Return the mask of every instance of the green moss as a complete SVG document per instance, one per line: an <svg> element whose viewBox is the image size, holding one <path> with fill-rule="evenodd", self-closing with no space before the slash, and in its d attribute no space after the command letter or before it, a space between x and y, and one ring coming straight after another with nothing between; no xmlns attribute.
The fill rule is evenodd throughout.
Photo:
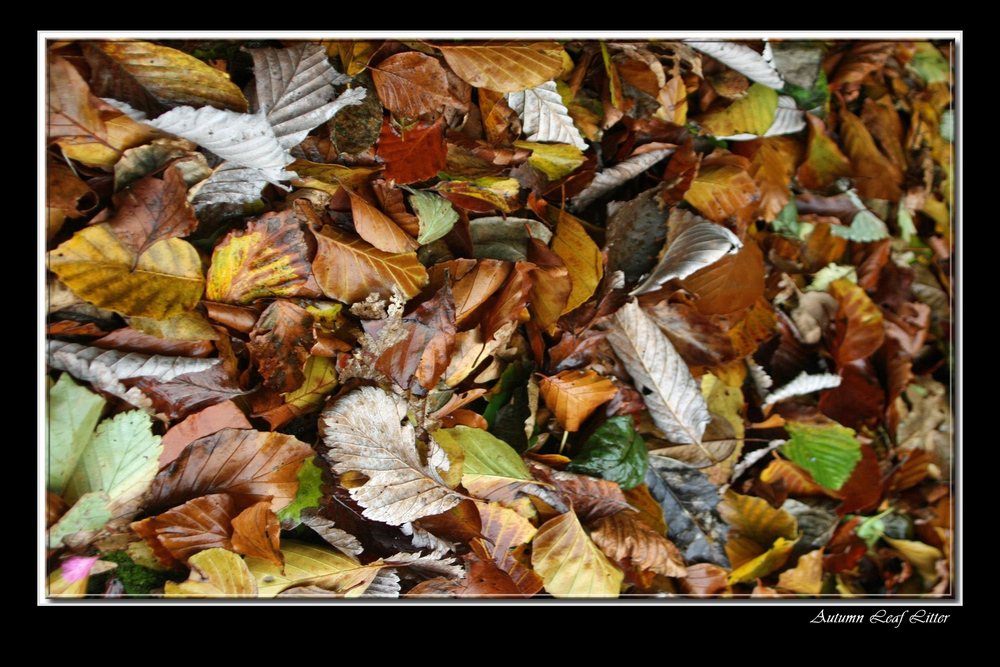
<svg viewBox="0 0 1000 667"><path fill-rule="evenodd" d="M118 567L106 573L91 578L88 584L87 594L101 594L109 577L113 576L121 581L125 589L126 594L132 597L148 597L151 590L163 587L166 581L175 580L182 580L187 577L182 573L166 572L158 572L135 564L125 552L111 552L101 556L102 560L116 563Z"/></svg>

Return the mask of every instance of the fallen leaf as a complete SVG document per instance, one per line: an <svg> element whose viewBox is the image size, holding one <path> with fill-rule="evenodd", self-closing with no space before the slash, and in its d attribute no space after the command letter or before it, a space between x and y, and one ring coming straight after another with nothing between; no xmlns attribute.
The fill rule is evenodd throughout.
<svg viewBox="0 0 1000 667"><path fill-rule="evenodd" d="M741 583L748 583L767 575L784 566L798 540L791 541L779 536L774 542L773 546L764 553L736 568L728 575L728 584Z"/></svg>
<svg viewBox="0 0 1000 667"><path fill-rule="evenodd" d="M49 268L80 297L95 305L132 316L166 319L193 308L201 298L205 285L200 260L194 247L185 241L175 238L158 241L138 256L114 234L108 225L100 224L84 228L49 254Z"/></svg>
<svg viewBox="0 0 1000 667"><path fill-rule="evenodd" d="M634 421L631 416L624 415L611 418L599 427L587 440L580 451L566 468L570 472L581 473L615 482L625 491L642 483L648 466L648 458L646 444L634 428Z"/></svg>
<svg viewBox="0 0 1000 667"><path fill-rule="evenodd" d="M684 43L714 58L732 69L765 86L778 90L784 88L784 81L775 69L773 65L766 61L763 56L748 46L732 42L689 39Z"/></svg>
<svg viewBox="0 0 1000 667"><path fill-rule="evenodd" d="M499 43L478 45L438 46L450 68L462 79L473 86L503 93L513 92L536 87L551 79L562 70L562 47L555 43L539 43L527 44L509 44Z"/></svg>
<svg viewBox="0 0 1000 667"><path fill-rule="evenodd" d="M441 113L442 109L454 104L454 100L448 89L448 83L445 70L436 58L414 51L392 55L371 68L372 77L382 104L398 117L413 119L433 119Z"/></svg>
<svg viewBox="0 0 1000 667"><path fill-rule="evenodd" d="M61 496L99 421L106 402L101 396L75 383L69 374L60 374L58 381L48 389L48 402L50 413L47 434L47 461L46 486L50 492Z"/></svg>
<svg viewBox="0 0 1000 667"><path fill-rule="evenodd" d="M269 560L280 567L284 564L280 548L280 526L277 518L268 501L264 501L250 506L232 519L233 532L232 537L233 550L242 555L263 558Z"/></svg>
<svg viewBox="0 0 1000 667"><path fill-rule="evenodd" d="M47 78L48 82L46 134L49 139L68 137L72 138L81 137L91 139L103 146L114 149L108 145L108 130L93 102L93 97L86 83L74 67L65 59L50 53L47 57Z"/></svg>
<svg viewBox="0 0 1000 667"><path fill-rule="evenodd" d="M519 148L530 150L531 154L528 158L528 164L542 172L553 182L569 175L584 163L585 159L579 147L566 143L549 144L527 141L517 141L514 145Z"/></svg>
<svg viewBox="0 0 1000 667"><path fill-rule="evenodd" d="M622 511L632 509L618 484L612 481L604 480L585 475L580 475L568 472L540 468L538 464L532 464L532 470L537 478L544 482L553 484L568 503L572 505L573 511L585 523L589 525L601 518Z"/></svg>
<svg viewBox="0 0 1000 667"><path fill-rule="evenodd" d="M178 561L186 565L192 556L207 549L218 548L233 551L232 537L233 533L232 522L238 511L231 497L225 493L208 495L193 499L168 511L132 524L132 530L147 541L162 567L171 567Z"/></svg>
<svg viewBox="0 0 1000 667"><path fill-rule="evenodd" d="M522 130L529 142L545 142L571 144L582 150L586 150L588 146L578 130L563 103L554 80L550 80L542 85L516 92L508 92L506 97L508 105L517 113L521 120Z"/></svg>
<svg viewBox="0 0 1000 667"><path fill-rule="evenodd" d="M399 184L407 184L426 180L435 176L446 165L447 149L441 120L429 125L423 123L401 134L394 129L387 117L384 122L377 142L377 154L387 165L385 177Z"/></svg>
<svg viewBox="0 0 1000 667"><path fill-rule="evenodd" d="M552 233L545 225L537 221L520 218L483 217L471 221L469 229L475 249L476 259L491 259L514 262L522 261L527 259L529 240L533 238L547 244L552 238Z"/></svg>
<svg viewBox="0 0 1000 667"><path fill-rule="evenodd" d="M852 172L851 162L841 151L837 144L828 136L824 122L812 114L806 114L809 125L809 136L808 151L806 159L798 168L796 175L797 180L806 188L814 190L824 190L828 188L840 177L849 176Z"/></svg>
<svg viewBox="0 0 1000 667"><path fill-rule="evenodd" d="M764 292L763 256L759 248L753 240L747 238L744 242L743 248L734 254L724 256L713 264L693 274L682 281L682 286L697 297L693 304L701 313L712 315L724 315L753 305Z"/></svg>
<svg viewBox="0 0 1000 667"><path fill-rule="evenodd" d="M780 574L777 586L798 593L809 595L817 595L821 593L823 580L823 549L821 548L800 556L795 568L788 570Z"/></svg>
<svg viewBox="0 0 1000 667"><path fill-rule="evenodd" d="M488 212L497 209L505 213L510 213L522 207L518 199L520 185L516 179L488 176L469 181L447 181L439 182L435 187L436 191L454 204L467 210L482 212Z"/></svg>
<svg viewBox="0 0 1000 667"><path fill-rule="evenodd" d="M312 454L312 448L291 436L274 433L264 433L253 430L227 428L195 441L188 446L175 461L156 476L144 507L145 512L161 511L198 497L212 493L226 493L232 496L238 508L243 509L259 502L270 499L272 509L279 510L291 503L295 498L298 482L296 475L303 460Z"/></svg>
<svg viewBox="0 0 1000 667"><path fill-rule="evenodd" d="M377 360L375 366L391 378L403 389L412 389L414 379L424 391L432 390L448 366L455 346L456 323L454 299L449 285L445 284L430 300L424 302L412 313L402 319L402 327L407 337L386 350ZM415 393L424 393L415 387Z"/></svg>
<svg viewBox="0 0 1000 667"><path fill-rule="evenodd" d="M898 202L902 195L900 188L903 178L903 172L879 151L870 133L859 118L846 109L842 109L840 113L841 124L840 129L846 153L850 159L853 169L854 182L860 196L871 199L885 199Z"/></svg>
<svg viewBox="0 0 1000 667"><path fill-rule="evenodd" d="M781 449L782 454L809 472L818 484L834 491L840 490L861 458L860 445L854 436L854 430L833 423L823 426L816 426L805 423L789 421L784 425L791 438Z"/></svg>
<svg viewBox="0 0 1000 667"><path fill-rule="evenodd" d="M305 379L303 369L314 341L312 329L313 317L304 309L289 301L278 300L274 302L263 312L251 333L247 346L265 385L277 392L290 392L301 386Z"/></svg>
<svg viewBox="0 0 1000 667"><path fill-rule="evenodd" d="M321 420L323 437L328 449L323 454L337 473L355 470L369 477L362 486L350 489L351 497L364 508L364 517L396 525L448 510L463 498L445 484L439 471L447 472L450 466L446 452L434 443L428 443L425 464L417 448L413 426L399 423L406 418L406 402L373 387L362 387L342 397L322 414Z"/></svg>
<svg viewBox="0 0 1000 667"><path fill-rule="evenodd" d="M47 529L47 549L59 549L65 546L78 551L93 539L113 518L112 512L108 510L109 496L103 492L89 492L84 494L56 521Z"/></svg>
<svg viewBox="0 0 1000 667"><path fill-rule="evenodd" d="M570 313L588 300L594 293L603 276L604 269L600 250L577 219L560 208L558 215L555 234L551 242L551 250L562 258L568 270L572 285L570 295L562 314Z"/></svg>
<svg viewBox="0 0 1000 667"><path fill-rule="evenodd" d="M613 560L620 562L627 558L631 559L631 564L645 570L650 570L664 576L677 577L684 577L687 573L682 557L676 546L638 519L636 512L622 512L603 518L594 524L591 533L593 541Z"/></svg>
<svg viewBox="0 0 1000 667"><path fill-rule="evenodd" d="M289 588L314 585L322 589L340 594L344 597L356 597L364 592L379 571L385 566L381 560L364 566L339 551L285 539L282 544L283 567L275 565L271 560L250 556L246 557L246 564L259 589L259 598L273 598Z"/></svg>
<svg viewBox="0 0 1000 667"><path fill-rule="evenodd" d="M613 566L587 535L574 512L568 512L551 519L541 526L532 543L532 567L543 579L545 590L557 598L618 597L624 576L621 570Z"/></svg>
<svg viewBox="0 0 1000 667"><path fill-rule="evenodd" d="M759 200L761 195L758 186L748 172L735 164L718 163L707 165L703 164L684 196L685 200L714 222L721 223L748 205Z"/></svg>
<svg viewBox="0 0 1000 667"><path fill-rule="evenodd" d="M204 551L190 558L189 563L191 570L188 580L179 584L169 581L165 585L165 598L237 598L258 597L258 587L248 567L237 554L222 548L216 548Z"/></svg>
<svg viewBox="0 0 1000 667"><path fill-rule="evenodd" d="M326 396L333 392L339 382L335 359L327 357L311 356L305 362L302 372L304 379L299 387L284 394L284 403L259 414L255 415L267 420L273 431L292 419L318 410L322 407Z"/></svg>
<svg viewBox="0 0 1000 667"><path fill-rule="evenodd" d="M746 93L724 109L701 119L700 124L703 132L720 137L747 133L757 135L764 135L775 121L775 111L778 105L778 95L775 89L756 82Z"/></svg>
<svg viewBox="0 0 1000 667"><path fill-rule="evenodd" d="M601 405L613 398L618 390L611 381L590 370L580 371L565 371L550 377L543 377L540 383L541 394L546 404L555 414L561 426L567 431L574 432L578 430L583 422Z"/></svg>
<svg viewBox="0 0 1000 667"><path fill-rule="evenodd" d="M356 194L349 192L354 225L357 232L363 239L383 252L396 254L414 252L420 245L404 232L387 216Z"/></svg>
<svg viewBox="0 0 1000 667"><path fill-rule="evenodd" d="M570 201L575 211L587 208L590 204L636 177L674 152L674 148L663 148L632 156L613 166L605 169L595 176L589 185Z"/></svg>
<svg viewBox="0 0 1000 667"><path fill-rule="evenodd" d="M447 200L433 193L411 190L410 202L416 214L419 232L417 236L417 242L422 245L428 244L441 238L449 233L459 218L458 214Z"/></svg>

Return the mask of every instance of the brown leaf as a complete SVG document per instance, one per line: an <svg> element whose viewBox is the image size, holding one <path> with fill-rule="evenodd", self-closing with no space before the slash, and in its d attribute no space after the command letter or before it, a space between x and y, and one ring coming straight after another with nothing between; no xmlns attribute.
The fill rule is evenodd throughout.
<svg viewBox="0 0 1000 667"><path fill-rule="evenodd" d="M861 445L862 460L856 465L851 475L838 492L843 499L843 503L835 509L840 517L850 513L861 513L875 506L882 497L883 486L878 459L873 448L869 445Z"/></svg>
<svg viewBox="0 0 1000 667"><path fill-rule="evenodd" d="M866 98L862 108L861 118L871 134L876 139L891 162L902 171L907 170L907 163L902 144L904 134L901 120L890 97L887 93L879 99Z"/></svg>
<svg viewBox="0 0 1000 667"><path fill-rule="evenodd" d="M455 346L455 306L450 286L445 284L433 298L423 303L411 314L403 318L402 327L407 333L406 338L386 350L377 360L376 367L391 378L403 389L410 389L414 380L426 391L432 389L448 366ZM424 392L416 391L418 395Z"/></svg>
<svg viewBox="0 0 1000 667"><path fill-rule="evenodd" d="M383 252L400 254L414 252L420 245L396 225L393 220L359 196L353 193L349 193L354 224L357 232L363 239Z"/></svg>
<svg viewBox="0 0 1000 667"><path fill-rule="evenodd" d="M46 132L49 139L64 137L90 137L105 145L108 133L106 126L92 100L94 99L86 83L74 67L67 60L49 53L47 60L47 79L48 83Z"/></svg>
<svg viewBox="0 0 1000 667"><path fill-rule="evenodd" d="M665 300L645 309L646 311L661 330L670 340L687 365L692 367L703 366L712 366L727 362L737 357L731 338L722 328L711 319L685 303L671 303Z"/></svg>
<svg viewBox="0 0 1000 667"><path fill-rule="evenodd" d="M536 478L543 482L555 485L561 494L573 507L573 511L588 525L599 519L622 511L631 509L626 498L617 483L588 476L544 468L532 463L531 469Z"/></svg>
<svg viewBox="0 0 1000 667"><path fill-rule="evenodd" d="M885 335L884 318L881 311L860 287L845 279L832 282L827 291L840 303L836 319L837 323L837 331L833 346L835 351L838 366L843 366L852 361L866 358L872 354L882 345Z"/></svg>
<svg viewBox="0 0 1000 667"><path fill-rule="evenodd" d="M487 89L480 88L479 93L479 106L481 113L484 131L488 140L496 145L509 145L521 135L521 124L519 116L507 103L502 93Z"/></svg>
<svg viewBox="0 0 1000 667"><path fill-rule="evenodd" d="M541 394L546 404L554 413L560 425L569 432L576 432L587 418L601 405L612 399L619 391L611 381L592 370L565 371L550 377L543 377L540 383Z"/></svg>
<svg viewBox="0 0 1000 667"><path fill-rule="evenodd" d="M800 594L817 595L822 591L823 569L823 549L821 548L803 555L799 559L796 567L781 573L777 586Z"/></svg>
<svg viewBox="0 0 1000 667"><path fill-rule="evenodd" d="M839 386L822 392L819 403L820 410L827 416L841 424L860 432L866 427L873 431L884 417L886 398L870 360L860 359L848 363L837 369L842 381Z"/></svg>
<svg viewBox="0 0 1000 667"><path fill-rule="evenodd" d="M528 302L532 283L531 272L535 267L532 263L519 261L515 265L503 288L496 298L492 306L482 320L484 339L488 341L493 338L497 331L509 323L517 321Z"/></svg>
<svg viewBox="0 0 1000 667"><path fill-rule="evenodd" d="M900 188L903 178L903 172L880 152L867 128L859 118L846 109L842 109L840 130L845 148L853 167L853 177L858 194L863 198L884 199L894 202L899 200L903 194Z"/></svg>
<svg viewBox="0 0 1000 667"><path fill-rule="evenodd" d="M153 482L145 511L155 511L175 506L189 499L213 493L230 493L238 508L244 509L270 498L272 510L280 510L295 500L298 487L297 472L303 460L314 454L311 447L289 435L228 428L191 443L172 464L158 474Z"/></svg>
<svg viewBox="0 0 1000 667"><path fill-rule="evenodd" d="M771 137L761 140L760 146L752 157L749 173L761 191L761 198L758 204L758 216L770 223L791 199L790 180L798 160L795 153L799 146L786 137Z"/></svg>
<svg viewBox="0 0 1000 667"><path fill-rule="evenodd" d="M408 299L416 295L427 281L427 272L417 259L415 253L395 254L383 252L360 239L327 225L320 231L315 233L318 244L313 270L320 287L327 296L349 304L364 300L370 293L376 292L384 299L391 297L393 285Z"/></svg>
<svg viewBox="0 0 1000 667"><path fill-rule="evenodd" d="M548 332L552 331L556 322L566 308L573 286L569 270L562 258L537 239L530 238L528 248L528 260L536 265L532 275L532 285L529 294L529 308L533 320L540 330Z"/></svg>
<svg viewBox="0 0 1000 667"><path fill-rule="evenodd" d="M247 345L252 359L264 381L264 385L280 393L289 392L301 386L305 378L303 369L315 340L313 333L313 316L303 308L289 301L277 299L263 312L251 333Z"/></svg>
<svg viewBox="0 0 1000 667"><path fill-rule="evenodd" d="M101 43L89 42L82 42L79 47L90 68L90 88L95 95L102 98L112 98L127 103L132 107L145 113L150 119L163 112L165 108L150 92L116 60L101 50Z"/></svg>
<svg viewBox="0 0 1000 667"><path fill-rule="evenodd" d="M230 400L207 408L190 416L167 431L162 438L163 451L159 459L161 469L176 459L187 445L196 440L215 433L224 428L251 429L252 427L242 411Z"/></svg>
<svg viewBox="0 0 1000 667"><path fill-rule="evenodd" d="M138 255L158 241L169 238L189 236L197 227L198 222L193 209L187 201L187 187L178 169L168 168L164 174L163 180L150 176L145 177L114 196L116 214L106 222L122 242Z"/></svg>
<svg viewBox="0 0 1000 667"><path fill-rule="evenodd" d="M809 140L806 160L797 168L796 177L800 184L809 189L816 190L824 190L832 185L837 178L847 176L852 173L851 163L832 139L828 136L824 122L812 114L807 113L806 118L809 124Z"/></svg>
<svg viewBox="0 0 1000 667"><path fill-rule="evenodd" d="M123 352L134 352L143 354L188 357L206 357L215 349L210 340L193 341L175 340L167 340L138 331L130 327L122 327L90 343L94 347L117 350Z"/></svg>
<svg viewBox="0 0 1000 667"><path fill-rule="evenodd" d="M232 230L215 248L207 279L206 300L224 303L246 305L259 298L288 296L315 296L305 288L311 272L309 262L311 241L302 230L300 222L293 212L289 211L269 213L249 222L245 229Z"/></svg>
<svg viewBox="0 0 1000 667"><path fill-rule="evenodd" d="M239 397L249 393L240 388L220 363L205 371L181 375L168 382L161 382L153 378L143 377L135 385L152 400L157 411L163 413L171 420L180 419L209 406Z"/></svg>
<svg viewBox="0 0 1000 667"><path fill-rule="evenodd" d="M414 51L410 51L393 55L380 62L376 67L371 67L372 77L382 104L396 116L411 119L420 118L430 120L437 117L446 106L456 103L449 91L446 72L436 58Z"/></svg>
<svg viewBox="0 0 1000 667"><path fill-rule="evenodd" d="M187 564L189 558L199 552L211 548L233 550L231 521L236 516L238 511L232 497L224 493L198 497L154 517L132 524L132 529L149 544L157 558L164 567L170 567L177 561Z"/></svg>
<svg viewBox="0 0 1000 667"><path fill-rule="evenodd" d="M831 90L843 89L848 90L857 88L863 79L873 72L880 70L886 61L896 48L896 44L892 42L885 42L858 40L843 57L838 64L837 68L830 79L829 86Z"/></svg>
<svg viewBox="0 0 1000 667"><path fill-rule="evenodd" d="M233 550L242 555L258 557L269 560L279 567L283 567L284 560L280 550L280 525L276 515L272 509L270 501L262 501L247 508L232 520L232 542Z"/></svg>
<svg viewBox="0 0 1000 667"><path fill-rule="evenodd" d="M484 44L464 44L456 46L438 46L449 66L459 77L476 88L484 88L502 93L513 92L536 87L555 77L562 69L562 46L553 42L543 42L527 44L488 42Z"/></svg>
<svg viewBox="0 0 1000 667"><path fill-rule="evenodd" d="M723 568L709 563L698 563L687 568L688 576L681 581L681 587L684 592L698 597L711 595L726 589L727 585L728 572Z"/></svg>
<svg viewBox="0 0 1000 667"><path fill-rule="evenodd" d="M385 118L376 148L377 155L386 164L385 177L400 184L407 184L432 178L445 166L447 157L447 146L444 139L443 121L439 120L433 124L420 124L400 135L391 125L390 120Z"/></svg>
<svg viewBox="0 0 1000 667"><path fill-rule="evenodd" d="M726 255L712 265L700 270L684 280L681 285L696 296L695 307L704 314L728 314L752 305L764 293L764 277L763 256L757 244L748 237L744 242L744 247L734 254Z"/></svg>
<svg viewBox="0 0 1000 667"><path fill-rule="evenodd" d="M97 205L97 195L67 165L59 163L49 163L46 169L46 206L51 209L56 209L62 212L65 216L74 218L82 216Z"/></svg>
<svg viewBox="0 0 1000 667"><path fill-rule="evenodd" d="M480 312L479 307L487 301L504 283L510 274L512 267L510 262L492 259L483 259L475 262L474 267L462 276L453 275L455 282L452 289L455 303L455 315L457 328L463 329L468 322L477 320L476 315Z"/></svg>
<svg viewBox="0 0 1000 667"><path fill-rule="evenodd" d="M248 334L252 331L262 311L262 306L244 307L206 301L201 301L211 319L235 331Z"/></svg>
<svg viewBox="0 0 1000 667"><path fill-rule="evenodd" d="M406 207L402 188L395 187L383 180L378 180L371 183L372 188L378 198L384 212L407 234L412 237L418 236L420 232L419 220L417 216L409 212Z"/></svg>
<svg viewBox="0 0 1000 667"><path fill-rule="evenodd" d="M609 557L616 561L621 561L630 557L632 565L670 577L684 577L687 573L681 553L674 544L641 521L637 512L624 511L601 519L594 523L591 532L592 539Z"/></svg>
<svg viewBox="0 0 1000 667"><path fill-rule="evenodd" d="M524 596L507 573L502 570L492 561L473 554L468 554L462 557L467 562L468 569L464 577L455 581L439 577L422 582L408 592L406 597L474 597L497 598L519 598Z"/></svg>

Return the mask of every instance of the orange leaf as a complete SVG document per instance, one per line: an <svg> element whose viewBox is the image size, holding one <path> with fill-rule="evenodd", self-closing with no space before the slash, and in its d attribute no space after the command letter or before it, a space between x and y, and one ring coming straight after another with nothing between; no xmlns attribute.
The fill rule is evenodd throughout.
<svg viewBox="0 0 1000 667"><path fill-rule="evenodd" d="M783 482L789 496L793 497L826 495L832 497L838 497L835 493L815 483L808 472L796 464L784 459L776 458L760 473L760 480L768 484L774 484L779 480Z"/></svg>
<svg viewBox="0 0 1000 667"><path fill-rule="evenodd" d="M157 558L163 566L170 567L177 561L187 564L189 558L199 552L211 548L233 550L231 521L237 514L237 508L231 496L223 493L198 497L170 510L132 525L132 529L149 544Z"/></svg>
<svg viewBox="0 0 1000 667"><path fill-rule="evenodd" d="M447 78L445 70L436 58L416 51L410 51L393 55L383 60L376 66L370 67L373 80L380 100L395 116L412 119L436 117L444 107L455 103L449 91Z"/></svg>
<svg viewBox="0 0 1000 667"><path fill-rule="evenodd" d="M797 593L813 595L817 595L822 591L823 569L823 547L803 555L799 559L795 568L781 573L777 586Z"/></svg>
<svg viewBox="0 0 1000 667"><path fill-rule="evenodd" d="M233 550L243 555L252 556L269 560L279 567L283 567L284 559L280 550L280 525L276 515L270 507L269 501L257 503L246 509L232 520L233 533L232 538Z"/></svg>
<svg viewBox="0 0 1000 667"><path fill-rule="evenodd" d="M390 120L386 117L376 147L377 156L386 164L385 177L400 184L406 184L426 180L436 176L446 163L447 149L444 137L443 121L439 120L433 124L419 124L401 135L390 125Z"/></svg>
<svg viewBox="0 0 1000 667"><path fill-rule="evenodd" d="M773 137L763 139L760 146L751 159L751 166L749 173L761 191L761 198L758 204L758 216L770 223L791 199L791 192L789 187L791 176L794 171L795 156L788 154L796 148L795 144L789 144L786 137Z"/></svg>
<svg viewBox="0 0 1000 667"><path fill-rule="evenodd" d="M843 366L850 362L870 356L882 345L885 335L884 317L880 309L871 300L862 288L845 279L832 282L828 289L829 293L840 303L837 315L837 333L834 346L838 366Z"/></svg>
<svg viewBox="0 0 1000 667"><path fill-rule="evenodd" d="M568 268L559 255L554 252L537 239L531 237L528 248L528 259L537 266L532 273L532 285L529 295L529 307L533 320L540 330L551 333L557 320L566 308L572 289L572 282Z"/></svg>
<svg viewBox="0 0 1000 667"><path fill-rule="evenodd" d="M363 239L383 252L396 254L413 252L419 247L418 243L399 228L390 218L356 194L349 192L353 219L356 231Z"/></svg>
<svg viewBox="0 0 1000 667"><path fill-rule="evenodd" d="M837 178L850 175L852 170L850 161L840 150L836 143L827 135L823 121L807 112L806 117L809 124L809 140L806 160L800 165L796 173L796 177L800 184L809 189L816 190L824 190L832 185Z"/></svg>
<svg viewBox="0 0 1000 667"><path fill-rule="evenodd" d="M427 282L427 272L414 253L394 254L383 252L360 239L327 225L319 232L315 233L318 244L317 253L313 263L313 270L318 283L327 296L349 304L363 300L371 293L376 291L384 299L391 297L391 286L397 287L407 299L416 295Z"/></svg>
<svg viewBox="0 0 1000 667"><path fill-rule="evenodd" d="M485 341L489 341L500 328L507 324L518 320L528 301L532 282L531 274L536 265L529 262L520 261L515 264L514 269L509 276L504 287L496 298L493 305L485 316L482 322Z"/></svg>
<svg viewBox="0 0 1000 667"><path fill-rule="evenodd" d="M697 596L705 596L717 593L726 589L727 585L728 572L723 568L709 563L699 563L687 568L688 576L682 580L681 585L684 592Z"/></svg>
<svg viewBox="0 0 1000 667"><path fill-rule="evenodd" d="M619 391L611 381L592 370L562 371L553 377L544 377L540 382L540 389L546 405L554 412L559 423L565 430L572 432L578 431L582 423L601 405L612 399Z"/></svg>
<svg viewBox="0 0 1000 667"><path fill-rule="evenodd" d="M745 170L734 164L718 164L703 165L683 198L713 222L722 222L751 203L759 200L761 195L756 183Z"/></svg>
<svg viewBox="0 0 1000 667"><path fill-rule="evenodd" d="M504 283L513 268L510 262L492 259L483 259L476 262L474 268L461 276L453 276L453 280L458 278L453 287L457 326L461 328L474 317L480 306L486 302Z"/></svg>
<svg viewBox="0 0 1000 667"><path fill-rule="evenodd" d="M532 44L515 44L489 43L478 45L439 46L450 68L462 79L476 88L484 88L502 93L514 92L538 86L553 78L562 71L562 47L551 41Z"/></svg>
<svg viewBox="0 0 1000 667"><path fill-rule="evenodd" d="M863 198L884 199L894 203L901 198L902 193L899 187L903 180L903 172L879 151L871 135L862 120L846 109L842 109L840 129L846 151L853 166L853 176L858 194Z"/></svg>
<svg viewBox="0 0 1000 667"><path fill-rule="evenodd" d="M871 73L881 69L888 58L895 50L896 44L892 42L858 41L839 62L836 70L830 80L829 87L831 91L843 88L852 89L858 87L863 79Z"/></svg>
<svg viewBox="0 0 1000 667"><path fill-rule="evenodd" d="M253 429L244 414L233 401L226 401L207 408L189 416L183 421L169 429L162 438L163 451L159 459L161 469L175 460L187 445L200 438L213 434L224 428Z"/></svg>
<svg viewBox="0 0 1000 667"><path fill-rule="evenodd" d="M591 531L592 540L612 559L619 562L628 557L633 565L644 570L649 570L665 576L674 577L683 577L687 575L682 554L674 544L641 521L637 512L625 511L601 519L594 524Z"/></svg>
<svg viewBox="0 0 1000 667"><path fill-rule="evenodd" d="M705 314L728 314L752 305L763 293L765 287L763 257L759 248L752 239L748 238L744 240L744 247L736 253L723 256L720 260L683 280L682 286L698 297L695 303L696 309Z"/></svg>

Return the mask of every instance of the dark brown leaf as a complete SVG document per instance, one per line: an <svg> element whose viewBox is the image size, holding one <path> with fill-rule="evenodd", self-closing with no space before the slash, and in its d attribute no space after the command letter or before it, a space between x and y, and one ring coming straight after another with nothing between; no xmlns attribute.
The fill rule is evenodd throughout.
<svg viewBox="0 0 1000 667"><path fill-rule="evenodd" d="M289 301L279 300L272 303L262 314L251 334L247 345L253 360L266 386L280 393L289 392L301 386L305 378L303 370L315 340L313 333L313 317L303 308Z"/></svg>

